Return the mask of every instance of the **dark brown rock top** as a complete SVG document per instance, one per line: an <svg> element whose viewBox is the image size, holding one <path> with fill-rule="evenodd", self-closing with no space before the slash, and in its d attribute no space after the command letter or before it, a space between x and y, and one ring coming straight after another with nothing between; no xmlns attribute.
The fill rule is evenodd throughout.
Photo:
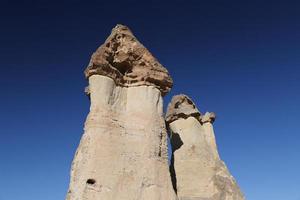
<svg viewBox="0 0 300 200"><path fill-rule="evenodd" d="M211 112L206 112L203 116L201 113L197 108L193 101L187 96L183 94L179 94L181 95L174 95L171 101L168 105L167 111L165 119L167 123L168 124L169 124L174 121L181 118L185 119L189 117L193 117L197 119L201 124L208 122L213 123L215 119L215 113Z"/></svg>
<svg viewBox="0 0 300 200"><path fill-rule="evenodd" d="M107 76L113 79L117 85L127 87L144 85L155 86L161 91L162 95L165 95L171 89L173 82L166 68L165 69L142 44L138 41L129 28L123 25L117 25L112 31L110 35L106 40L93 54L88 66L85 71L86 78L96 74Z"/></svg>
<svg viewBox="0 0 300 200"><path fill-rule="evenodd" d="M167 123L171 123L171 122L176 120L180 118L187 118L191 116L196 117L194 118L200 119L201 114L199 110L198 110L193 102L188 96L181 94L179 95L177 95L173 96L171 101L168 105L166 116L166 119Z"/></svg>

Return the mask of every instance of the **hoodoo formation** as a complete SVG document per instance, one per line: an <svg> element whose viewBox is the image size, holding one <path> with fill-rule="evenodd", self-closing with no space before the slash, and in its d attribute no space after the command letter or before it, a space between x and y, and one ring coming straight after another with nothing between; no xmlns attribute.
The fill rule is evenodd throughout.
<svg viewBox="0 0 300 200"><path fill-rule="evenodd" d="M172 186L168 164L167 136L163 114L163 104L162 95L166 94L172 86L172 80L167 71L151 54L144 46L140 44L127 27L118 24L103 45L99 47L93 55L85 73L89 81L88 92L91 102L90 111L86 120L83 134L72 165L70 185L66 200L173 200L177 198Z"/></svg>
<svg viewBox="0 0 300 200"><path fill-rule="evenodd" d="M169 104L166 116L166 121L169 128L171 141L173 152L170 169L171 168L173 184L178 196L179 200L243 200L244 198L237 185L234 179L230 174L225 164L220 158L218 153L212 124L215 119L215 114L208 112L202 115L190 98L184 95L178 95L173 97L171 103Z"/></svg>
<svg viewBox="0 0 300 200"><path fill-rule="evenodd" d="M70 183L66 200L204 200L239 200L244 199L233 178L229 173L224 163L220 160L217 150L212 125L214 118L212 113L201 115L191 100L185 96L175 96L169 106L166 121L163 117L163 96L169 92L172 87L173 82L168 72L138 40L126 26L117 25L104 43L93 54L85 71L85 75L89 84L86 91L90 98L91 106L84 127L84 132L72 163ZM174 149L171 170L169 168L166 122L171 132L171 141Z"/></svg>

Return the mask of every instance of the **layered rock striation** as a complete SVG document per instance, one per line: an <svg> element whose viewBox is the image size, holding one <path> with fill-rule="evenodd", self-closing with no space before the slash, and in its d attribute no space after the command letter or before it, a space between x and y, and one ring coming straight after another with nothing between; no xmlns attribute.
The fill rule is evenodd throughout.
<svg viewBox="0 0 300 200"><path fill-rule="evenodd" d="M166 121L168 125L173 152L170 169L174 188L176 190L179 200L243 200L244 198L236 182L219 156L212 124L215 119L215 114L208 112L202 115L190 98L184 95L178 95L173 97L168 107L166 115Z"/></svg>
<svg viewBox="0 0 300 200"><path fill-rule="evenodd" d="M101 45L93 55L84 73L90 84L86 90L91 102L90 110L85 123L84 132L72 164L70 185L66 199L71 200L173 200L177 198L172 186L168 165L167 138L165 123L163 116L163 102L162 97L172 88L172 80L168 72L135 37L127 27L122 25L117 25L103 45Z"/></svg>
<svg viewBox="0 0 300 200"><path fill-rule="evenodd" d="M92 56L88 66L85 71L86 78L96 74L109 77L115 81L116 85L124 87L143 86L153 86L159 89L164 96L172 87L173 82L168 72L157 60L136 38L129 29L128 27L121 25L117 25L112 31L110 36L107 39L104 44L100 46Z"/></svg>

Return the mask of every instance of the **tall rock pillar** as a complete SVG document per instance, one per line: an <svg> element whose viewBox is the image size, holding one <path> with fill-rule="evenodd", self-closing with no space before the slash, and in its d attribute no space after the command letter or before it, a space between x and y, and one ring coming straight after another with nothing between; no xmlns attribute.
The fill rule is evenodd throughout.
<svg viewBox="0 0 300 200"><path fill-rule="evenodd" d="M177 198L172 186L169 172L167 152L167 137L163 112L163 103L162 96L166 94L172 86L172 80L168 72L134 36L128 28L122 25L117 25L105 42L92 56L85 73L90 85L86 89L91 101L90 111L85 123L84 132L72 164L70 184L66 200L173 200Z"/></svg>
<svg viewBox="0 0 300 200"><path fill-rule="evenodd" d="M190 98L184 95L178 95L173 97L168 107L166 118L167 123L169 128L173 152L171 168L173 184L178 196L179 200L243 200L244 198L237 184L224 163L220 158L218 153L212 124L215 119L214 113L207 113L203 116L196 107Z"/></svg>

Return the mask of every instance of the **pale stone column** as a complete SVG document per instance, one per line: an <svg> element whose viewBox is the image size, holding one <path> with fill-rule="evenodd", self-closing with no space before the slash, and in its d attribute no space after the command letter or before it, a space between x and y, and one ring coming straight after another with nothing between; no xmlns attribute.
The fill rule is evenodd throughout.
<svg viewBox="0 0 300 200"><path fill-rule="evenodd" d="M163 112L163 104L162 95L166 94L172 86L172 81L166 69L140 44L127 27L119 25L113 29L112 33L101 47L93 54L89 66L85 72L89 82L88 90L91 102L90 112L85 123L84 132L72 164L70 185L66 200L176 200L177 198L172 186L168 165L167 148L167 136Z"/></svg>
<svg viewBox="0 0 300 200"><path fill-rule="evenodd" d="M220 159L217 147L214 131L213 127L213 123L215 119L215 115L216 114L207 112L202 116L201 117L201 123L204 130L204 136L208 145L209 145L212 151L213 156L215 160L216 160Z"/></svg>
<svg viewBox="0 0 300 200"><path fill-rule="evenodd" d="M177 192L178 198L181 200L243 200L244 198L238 186L219 156L212 124L215 118L215 114L211 113L201 114L194 104L191 99L184 95L176 95L172 100L168 107L166 118L170 133L171 142L173 149L172 163L171 168L173 184Z"/></svg>

